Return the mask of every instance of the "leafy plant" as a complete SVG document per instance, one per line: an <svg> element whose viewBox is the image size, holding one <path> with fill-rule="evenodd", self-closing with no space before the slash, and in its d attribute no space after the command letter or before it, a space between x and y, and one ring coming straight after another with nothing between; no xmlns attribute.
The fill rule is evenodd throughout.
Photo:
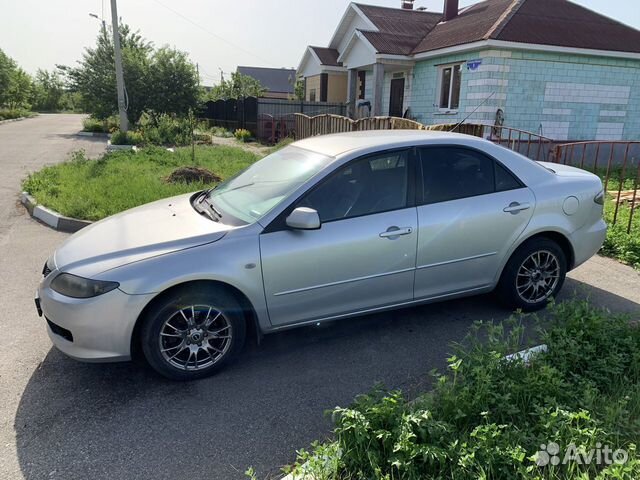
<svg viewBox="0 0 640 480"><path fill-rule="evenodd" d="M114 145L141 145L143 142L143 137L141 133L134 131L129 131L125 132L118 130L112 134L111 139L111 143Z"/></svg>
<svg viewBox="0 0 640 480"><path fill-rule="evenodd" d="M371 394L359 396L352 406L333 410L335 441L323 444L313 443L311 452L299 451L296 463L285 470L319 479L476 479L633 479L640 478L640 461L636 445L640 432L640 329L626 319L592 307L586 302L570 302L552 307L552 321L532 320L539 325L539 335L548 347L547 352L536 354L527 365L521 358L506 358L505 354L521 348L526 317L517 316L504 323L477 323L465 341L456 345L446 373L435 373L433 390L410 402L398 391L387 392L377 387ZM541 447L555 441L565 452L573 448L582 455L593 454L604 445L624 449L629 456L627 463L606 465L595 461L538 464Z"/></svg>
<svg viewBox="0 0 640 480"><path fill-rule="evenodd" d="M252 137L252 136L251 132L245 129L236 129L234 133L235 138L240 141L243 142L249 142Z"/></svg>
<svg viewBox="0 0 640 480"><path fill-rule="evenodd" d="M119 129L119 121L117 117L113 116L105 119L101 119L90 117L83 120L83 131L87 132L100 133L113 133Z"/></svg>

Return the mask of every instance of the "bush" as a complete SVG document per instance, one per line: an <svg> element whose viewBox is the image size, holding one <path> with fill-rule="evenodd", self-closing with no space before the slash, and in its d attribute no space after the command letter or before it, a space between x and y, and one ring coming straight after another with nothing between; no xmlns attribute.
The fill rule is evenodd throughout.
<svg viewBox="0 0 640 480"><path fill-rule="evenodd" d="M234 135L236 139L242 142L249 142L252 137L252 136L251 132L245 129L239 129L235 130Z"/></svg>
<svg viewBox="0 0 640 480"><path fill-rule="evenodd" d="M143 137L141 133L136 131L131 131L123 132L119 130L112 134L111 139L111 143L114 145L141 145L143 142Z"/></svg>
<svg viewBox="0 0 640 480"><path fill-rule="evenodd" d="M99 119L92 117L86 118L83 122L83 131L87 132L100 133L112 133L118 130L119 126L119 121L117 117L112 116L106 119Z"/></svg>
<svg viewBox="0 0 640 480"><path fill-rule="evenodd" d="M175 117L163 114L153 118L148 118L141 120L140 130L145 143L152 145L175 146L185 146L191 144L192 138L192 123L189 118Z"/></svg>
<svg viewBox="0 0 640 480"><path fill-rule="evenodd" d="M34 116L34 113L28 110L19 108L17 109L10 109L0 110L0 121L13 119L25 117L30 117Z"/></svg>
<svg viewBox="0 0 640 480"><path fill-rule="evenodd" d="M387 392L380 389L357 398L351 407L334 409L336 441L328 444L314 444L312 452L301 451L293 471L310 473L310 478L353 479L510 479L640 478L640 458L635 450L640 431L640 329L625 319L591 307L586 303L571 302L552 308L553 320L540 334L549 351L533 356L529 365L521 359L506 359L505 354L519 349L524 331L521 317L502 324L478 323L464 344L455 346L455 355L448 360L448 373L435 375L434 390L410 403L399 391ZM545 459L541 446L554 442L560 446L559 459L563 460L573 447L582 454L582 462L537 465ZM598 465L596 459L604 446L627 451L627 464ZM593 452L595 456L587 463L586 457Z"/></svg>

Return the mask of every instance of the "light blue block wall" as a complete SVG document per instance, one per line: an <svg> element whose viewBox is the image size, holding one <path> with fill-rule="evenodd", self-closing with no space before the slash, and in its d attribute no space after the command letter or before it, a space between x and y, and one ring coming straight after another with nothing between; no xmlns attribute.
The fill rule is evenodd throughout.
<svg viewBox="0 0 640 480"><path fill-rule="evenodd" d="M506 118L505 125L546 135L559 140L640 140L640 61L608 58L511 50L483 50L422 61L415 65L411 107L413 116L424 124L455 123L463 119L482 103L482 95L496 94L468 118L470 123L493 123L497 108L503 108ZM438 65L465 61L482 58L482 64L476 72L463 67L460 108L456 114L441 114L436 106Z"/></svg>

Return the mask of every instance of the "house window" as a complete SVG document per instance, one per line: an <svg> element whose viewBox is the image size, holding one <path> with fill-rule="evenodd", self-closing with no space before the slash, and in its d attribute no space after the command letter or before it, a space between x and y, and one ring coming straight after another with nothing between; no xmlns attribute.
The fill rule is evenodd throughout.
<svg viewBox="0 0 640 480"><path fill-rule="evenodd" d="M461 80L462 64L439 66L439 97L438 104L440 109L445 110L458 110L460 101Z"/></svg>
<svg viewBox="0 0 640 480"><path fill-rule="evenodd" d="M363 100L365 99L366 83L366 71L358 71L359 88L358 95L358 99Z"/></svg>
<svg viewBox="0 0 640 480"><path fill-rule="evenodd" d="M311 89L309 93L309 101L311 102L315 102L316 100L316 89Z"/></svg>

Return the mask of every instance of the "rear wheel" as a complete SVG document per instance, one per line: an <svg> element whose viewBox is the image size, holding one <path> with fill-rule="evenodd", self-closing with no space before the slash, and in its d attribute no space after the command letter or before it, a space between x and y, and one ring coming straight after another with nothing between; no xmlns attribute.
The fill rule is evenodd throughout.
<svg viewBox="0 0 640 480"><path fill-rule="evenodd" d="M546 306L551 298L556 296L562 287L566 278L567 266L566 256L558 244L548 238L536 238L528 241L518 248L505 267L497 289L497 293L503 302L510 307L530 311L540 310Z"/></svg>
<svg viewBox="0 0 640 480"><path fill-rule="evenodd" d="M191 380L210 376L221 368L238 353L244 343L246 328L245 320L240 306L233 296L218 288L198 286L193 288L186 287L169 293L158 301L148 313L141 330L142 346L145 357L154 370L164 376L173 380Z"/></svg>

